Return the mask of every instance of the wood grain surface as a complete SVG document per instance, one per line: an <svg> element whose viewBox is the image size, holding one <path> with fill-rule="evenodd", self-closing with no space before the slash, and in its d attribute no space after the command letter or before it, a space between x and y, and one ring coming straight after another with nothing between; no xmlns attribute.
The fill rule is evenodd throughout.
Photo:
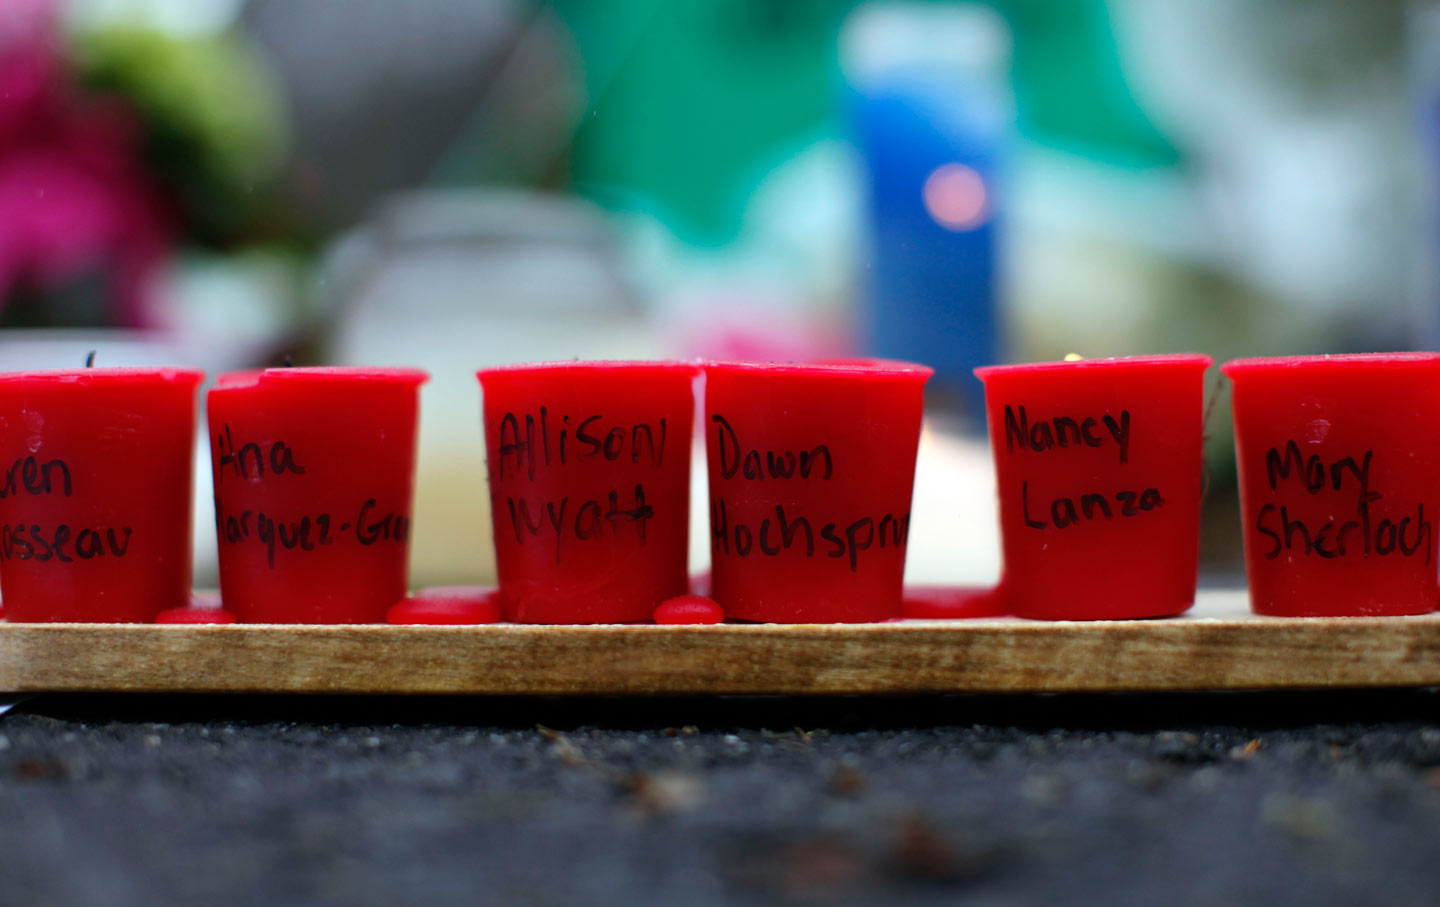
<svg viewBox="0 0 1440 907"><path fill-rule="evenodd" d="M559 626L492 625L463 627L224 625L0 624L0 692L66 691L423 694L816 694L1211 690L1440 685L1440 616L1359 618L1268 618L1249 615L1243 592L1208 592L1185 617L1149 621L1039 622L1014 619L897 622L865 625Z"/></svg>

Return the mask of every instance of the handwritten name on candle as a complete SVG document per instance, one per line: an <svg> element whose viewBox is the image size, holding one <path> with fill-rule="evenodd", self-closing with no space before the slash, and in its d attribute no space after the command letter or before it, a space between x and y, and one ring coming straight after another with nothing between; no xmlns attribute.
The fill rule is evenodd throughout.
<svg viewBox="0 0 1440 907"><path fill-rule="evenodd" d="M125 557L134 531L129 527L85 527L78 530L65 522L49 528L36 524L17 523L0 527L0 559L13 560L55 561L66 563L106 556ZM73 495L71 472L64 460L54 459L41 463L34 456L16 459L6 473L0 488L0 500L23 492L32 495L49 495L58 492L67 498Z"/></svg>
<svg viewBox="0 0 1440 907"><path fill-rule="evenodd" d="M32 495L50 494L55 488L54 478L58 474L64 496L69 497L73 491L70 470L63 460L55 459L42 463L33 456L17 458L6 472L4 481L0 488L0 499L8 498L22 491Z"/></svg>
<svg viewBox="0 0 1440 907"><path fill-rule="evenodd" d="M226 472L232 472L237 478L253 481L265 479L267 461L271 475L280 475L288 472L298 475L305 475L305 468L296 462L294 453L284 441L278 441L263 446L257 442L247 442L237 450L229 423L223 427L223 433L216 436L218 459L217 480L223 481Z"/></svg>
<svg viewBox="0 0 1440 907"><path fill-rule="evenodd" d="M1014 454L1017 443L1021 449L1042 452L1054 448L1067 449L1073 442L1075 446L1101 447L1105 442L1105 437L1097 429L1102 425L1118 447L1119 463L1124 464L1128 462L1131 421L1129 410L1122 410L1119 421L1107 413L1098 420L1093 417L1086 417L1080 420L1065 416L1058 416L1030 424L1025 406L1019 406L1018 418L1013 408L1007 404L1004 410L1007 452Z"/></svg>
<svg viewBox="0 0 1440 907"><path fill-rule="evenodd" d="M852 521L831 521L819 526L818 538L823 547L817 550L817 534L814 524L804 516L787 514L783 505L775 505L773 518L763 516L757 528L738 521L732 525L725 497L714 494L711 505L712 550L714 554L775 557L792 550L810 559L819 556L847 560L850 571L858 571L861 553L872 548L903 548L907 541L911 518L910 513L860 516ZM835 474L834 460L827 444L820 444L798 451L765 451L763 459L760 450L743 448L736 429L727 418L716 412L710 416L715 428L722 478L746 481L795 480L830 480Z"/></svg>
<svg viewBox="0 0 1440 907"><path fill-rule="evenodd" d="M1432 522L1425 518L1423 502L1417 505L1415 517L1404 516L1398 523L1387 517L1374 524L1370 507L1383 496L1370 488L1373 451L1368 449L1360 458L1345 456L1328 463L1317 454L1305 458L1298 442L1290 440L1281 448L1270 447L1265 457L1268 488L1279 492L1282 481L1299 485L1307 494L1348 493L1353 486L1353 519L1337 520L1330 517L1319 527L1291 517L1287 506L1268 503L1259 510L1256 519L1256 530L1270 539L1270 545L1263 555L1268 559L1276 559L1288 551L1330 559L1359 552L1363 558L1396 554L1409 558L1423 551L1424 563L1430 563L1434 547ZM1413 520L1413 541L1409 539ZM1359 549L1354 544L1358 533Z"/></svg>
<svg viewBox="0 0 1440 907"><path fill-rule="evenodd" d="M34 560L40 562L55 560L65 563L105 556L124 557L128 551L133 529L124 526L118 536L115 527L85 528L76 533L70 525L62 523L50 530L34 525L17 524L13 527L7 524L0 531L0 554L6 560ZM67 544L71 544L70 550L74 557L67 553Z"/></svg>
<svg viewBox="0 0 1440 907"><path fill-rule="evenodd" d="M607 424L602 413L582 417L560 414L556 425L548 406L539 406L538 414L506 412L500 420L497 469L499 482L508 479L534 481L538 466L565 468L597 460L625 463L643 469L658 470L662 467L668 434L667 419L623 424ZM647 501L644 484L636 482L631 491L614 489L576 503L570 496L535 501L507 494L505 503L518 545L551 533L556 564L562 562L564 542L567 538L582 543L615 536L631 527L639 544L647 543L647 522L655 516L655 507Z"/></svg>
<svg viewBox="0 0 1440 907"><path fill-rule="evenodd" d="M506 500L518 543L523 544L525 537L522 533L522 528L532 537L539 537L548 527L554 531L555 558L557 563L562 559L562 540L568 531L577 540L583 542L604 536L607 523L612 533L618 532L620 524L629 523L635 524L638 541L643 545L646 540L646 521L654 517L654 507L646 503L643 485L637 483L634 488L634 508L619 507L619 493L614 491L608 493L608 509L595 499L587 500L572 512L573 520L567 519L566 513L570 503L570 497L562 497L558 502L551 500L544 503L543 511L532 513L526 500L507 496Z"/></svg>
<svg viewBox="0 0 1440 907"><path fill-rule="evenodd" d="M1098 493L1085 493L1081 495L1078 511L1073 498L1063 496L1053 499L1048 510L1050 517L1056 529L1063 529L1079 523L1083 520L1112 519L1117 515L1124 517L1133 517L1163 506L1164 501L1157 489L1151 487L1139 492L1131 490L1114 492L1115 507L1111 506L1110 500L1106 495ZM1045 529L1049 524L1042 519L1031 517L1027 480L1022 485L1022 509L1027 527L1035 529Z"/></svg>
<svg viewBox="0 0 1440 907"><path fill-rule="evenodd" d="M1018 450L1035 453L1084 447L1099 448L1110 442L1116 447L1119 465L1128 465L1132 432L1132 418L1129 409L1122 409L1118 419L1110 414L1077 418L1061 415L1032 422L1025 406L1013 407L1007 403L1003 413L1007 453L1013 455ZM1027 528L1041 530L1049 528L1064 529L1090 521L1137 517L1163 507L1164 498L1156 487L1110 491L1088 491L1055 497L1047 504L1038 504L1032 513L1028 481L1021 481L1022 514Z"/></svg>
<svg viewBox="0 0 1440 907"><path fill-rule="evenodd" d="M238 515L223 513L217 498L217 532L224 543L233 544L254 541L266 546L267 564L274 568L277 550L309 552L335 543L337 537L331 533L336 521L329 512L292 520L277 519L261 511L246 509ZM392 512L375 515L377 501L372 497L360 505L358 515L352 520L338 523L340 538L352 539L367 548L381 541L406 542L409 536L410 521L408 517Z"/></svg>
<svg viewBox="0 0 1440 907"><path fill-rule="evenodd" d="M627 455L631 464L639 464L643 457L655 470L662 466L667 432L667 420L661 417L656 424L658 431L645 421L628 426L612 425L606 431L601 414L595 414L577 422L573 429L573 445L568 444L572 439L571 415L563 415L556 431L558 443L552 447L548 406L540 406L538 415L523 414L524 434L522 440L521 419L512 412L506 412L499 423L499 479L505 479L507 459L514 457L512 468L517 472L523 471L533 481L538 463L548 466L554 461L563 466L600 457L613 462Z"/></svg>
<svg viewBox="0 0 1440 907"><path fill-rule="evenodd" d="M329 511L288 520L260 510L244 509L238 514L227 512L217 493L215 501L217 535L223 544L257 543L265 547L268 567L274 568L277 551L309 552L335 543L337 539L354 541L367 548L380 542L407 542L409 537L410 518L394 511L377 512L378 502L373 496L361 502L353 518L337 520ZM235 443L230 425L226 424L214 440L217 459L217 484L229 473L250 483L290 475L304 476L307 470L299 463L296 451L284 441Z"/></svg>
<svg viewBox="0 0 1440 907"><path fill-rule="evenodd" d="M761 479L767 475L773 479L788 479L794 477L805 479L810 477L817 464L824 467L820 479L827 480L833 476L834 466L828 445L820 444L808 450L794 451L766 451L763 464L759 450L753 449L746 451L741 447L735 430L723 416L717 413L711 417L716 426L722 477L732 479L739 471L746 480Z"/></svg>

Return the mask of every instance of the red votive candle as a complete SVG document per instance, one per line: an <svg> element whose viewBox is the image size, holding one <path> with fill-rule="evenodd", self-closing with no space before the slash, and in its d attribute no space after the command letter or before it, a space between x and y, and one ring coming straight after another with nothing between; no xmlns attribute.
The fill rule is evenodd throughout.
<svg viewBox="0 0 1440 907"><path fill-rule="evenodd" d="M921 425L924 385L932 369L903 363L860 362L798 365L714 363L706 364L705 429L709 477L713 596L729 618L770 622L870 622L899 617L915 464Z"/></svg>
<svg viewBox="0 0 1440 907"><path fill-rule="evenodd" d="M419 388L428 376L419 370L383 368L283 368L225 375L207 395L222 602L243 623L382 623L389 607L406 596Z"/></svg>
<svg viewBox="0 0 1440 907"><path fill-rule="evenodd" d="M1431 352L1245 359L1228 362L1221 368L1231 381L1245 556L1253 611L1273 615L1398 615L1430 612L1438 607L1435 516L1440 512L1440 450L1427 428L1440 423L1440 356Z"/></svg>
<svg viewBox="0 0 1440 907"><path fill-rule="evenodd" d="M1004 568L1001 586L1010 612L1020 617L1057 620L1121 619L1165 616L1183 612L1193 604L1198 574L1198 543L1203 467L1203 373L1212 360L1204 355L1166 355L993 366L975 370L985 386L988 427L996 465Z"/></svg>
<svg viewBox="0 0 1440 907"><path fill-rule="evenodd" d="M596 623L649 621L657 604L687 591L688 502L696 365L672 362L562 362L493 368L477 372L483 391L483 417L501 604L507 621L528 623Z"/></svg>
<svg viewBox="0 0 1440 907"><path fill-rule="evenodd" d="M150 622L159 611L186 606L191 580L191 513L196 389L204 374L198 371L170 369L91 368L71 370L0 374L0 540L0 584L10 622Z"/></svg>

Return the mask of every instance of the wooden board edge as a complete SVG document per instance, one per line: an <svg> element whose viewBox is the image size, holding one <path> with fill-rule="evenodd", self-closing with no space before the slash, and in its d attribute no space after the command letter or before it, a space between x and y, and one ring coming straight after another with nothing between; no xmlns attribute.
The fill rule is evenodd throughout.
<svg viewBox="0 0 1440 907"><path fill-rule="evenodd" d="M563 695L980 693L1011 692L1093 692L1326 688L1440 685L1440 616L1416 618L1258 618L1047 624L1000 619L956 622L922 621L875 625L722 625L706 627L608 626L555 627L496 625L479 627L46 625L0 624L0 692L166 692Z"/></svg>

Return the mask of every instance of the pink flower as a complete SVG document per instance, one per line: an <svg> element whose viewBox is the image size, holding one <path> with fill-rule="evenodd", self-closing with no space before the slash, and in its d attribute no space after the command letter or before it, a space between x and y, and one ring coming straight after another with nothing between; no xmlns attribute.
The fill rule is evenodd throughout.
<svg viewBox="0 0 1440 907"><path fill-rule="evenodd" d="M55 287L94 269L107 275L114 321L123 326L143 325L147 287L170 249L170 230L161 195L143 168L139 120L121 101L81 96L61 55L53 0L6 0L6 15L0 18L0 306L19 287Z"/></svg>

